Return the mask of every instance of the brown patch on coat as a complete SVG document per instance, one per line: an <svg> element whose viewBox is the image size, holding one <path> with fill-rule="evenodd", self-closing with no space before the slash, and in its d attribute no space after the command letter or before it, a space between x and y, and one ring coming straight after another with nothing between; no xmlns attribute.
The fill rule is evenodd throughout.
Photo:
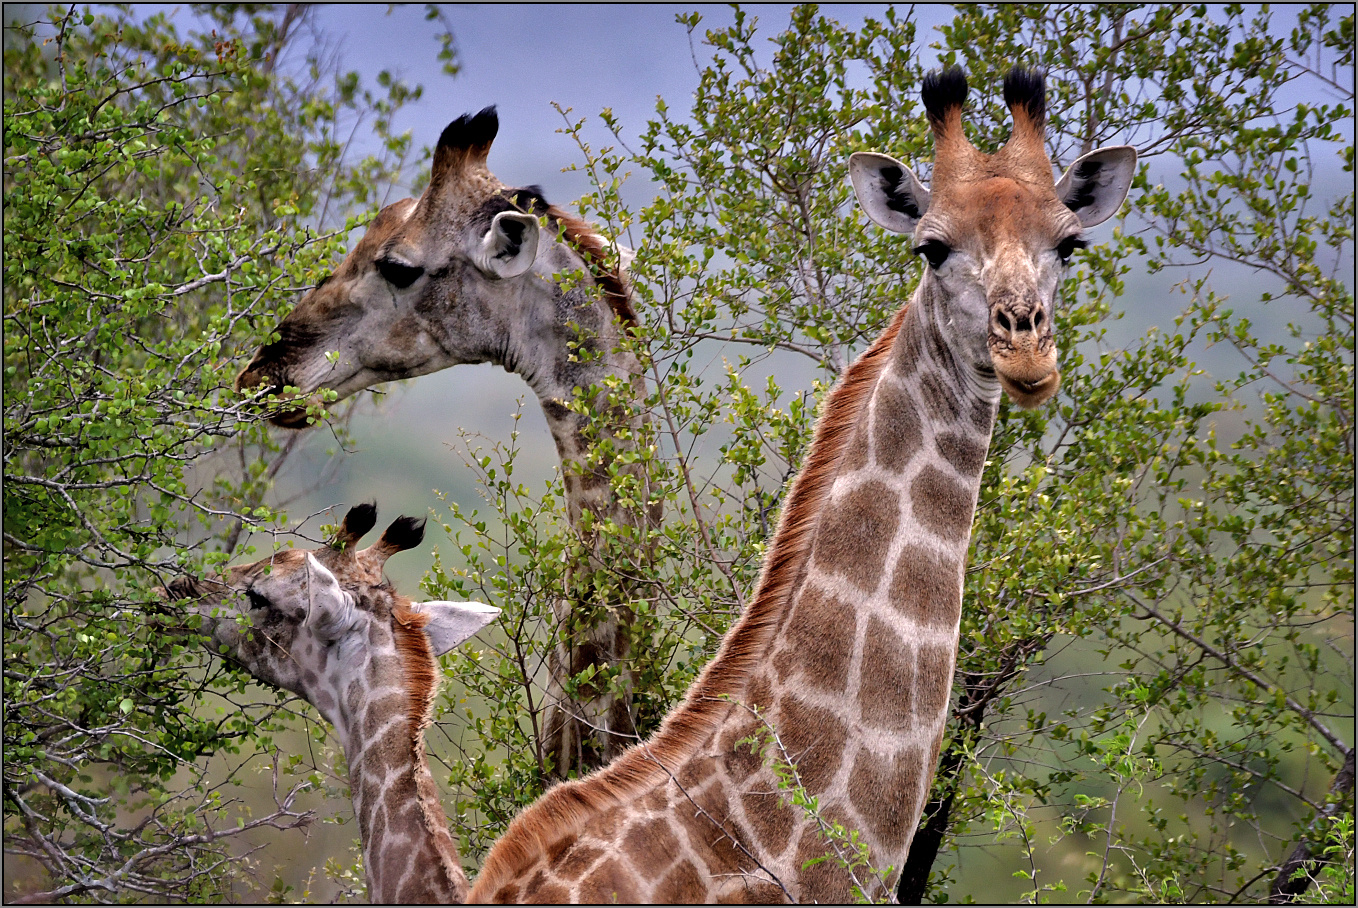
<svg viewBox="0 0 1358 908"><path fill-rule="evenodd" d="M779 737L788 756L796 766L798 777L809 794L818 796L827 789L841 763L848 732L847 724L834 713L786 695L781 704L780 715L775 724Z"/></svg>
<svg viewBox="0 0 1358 908"><path fill-rule="evenodd" d="M925 466L914 479L911 486L911 498L914 516L920 523L943 539L956 542L966 539L970 532L975 503L972 490L962 483L932 466Z"/></svg>
<svg viewBox="0 0 1358 908"><path fill-rule="evenodd" d="M717 899L717 904L787 904L788 898L781 886L767 880L744 876L737 880L728 882L729 890Z"/></svg>
<svg viewBox="0 0 1358 908"><path fill-rule="evenodd" d="M708 875L713 877L738 873L748 861L743 852L738 849L729 832L722 824L725 820L728 803L724 787L719 785L688 803L681 802L676 811L680 824L686 831L691 851L703 861Z"/></svg>
<svg viewBox="0 0 1358 908"><path fill-rule="evenodd" d="M859 708L862 721L880 729L901 734L912 727L913 693L915 682L914 654L910 646L901 639L895 629L874 615L870 620L866 636L860 676Z"/></svg>
<svg viewBox="0 0 1358 908"><path fill-rule="evenodd" d="M925 548L907 545L899 554L889 590L890 601L896 609L926 627L935 628L956 627L960 619L961 597L960 573L956 564Z"/></svg>
<svg viewBox="0 0 1358 908"><path fill-rule="evenodd" d="M913 834L920 807L921 781L933 776L934 765L925 766L925 751L909 746L888 759L863 748L858 751L849 778L849 796L854 807L866 824L867 830L888 850L901 849Z"/></svg>
<svg viewBox="0 0 1358 908"><path fill-rule="evenodd" d="M853 902L852 884L848 874L835 860L833 849L818 838L816 825L805 824L793 864L799 869L800 890L797 894L798 901L806 903L815 902L826 904L849 904ZM830 856L807 868L807 862L826 856Z"/></svg>
<svg viewBox="0 0 1358 908"><path fill-rule="evenodd" d="M657 818L641 823L635 823L629 828L622 841L622 852L642 875L652 875L660 869L669 865L679 852L679 842L667 818Z"/></svg>
<svg viewBox="0 0 1358 908"><path fill-rule="evenodd" d="M923 445L921 422L917 402L906 388L896 381L882 381L879 385L875 395L874 414L873 455L878 465L887 470L899 473Z"/></svg>
<svg viewBox="0 0 1358 908"><path fill-rule="evenodd" d="M853 440L846 450L842 468L845 473L851 473L862 469L868 463L869 451L869 441L866 420L859 423L854 432Z"/></svg>
<svg viewBox="0 0 1358 908"><path fill-rule="evenodd" d="M820 568L839 574L863 590L872 591L880 583L889 546L900 522L899 494L881 482L870 480L859 485L834 503L826 506L815 548L815 562Z"/></svg>
<svg viewBox="0 0 1358 908"><path fill-rule="evenodd" d="M922 725L938 721L949 700L954 668L954 647L941 644L921 645L918 652L914 708L917 721Z"/></svg>
<svg viewBox="0 0 1358 908"><path fill-rule="evenodd" d="M746 817L756 838L767 855L780 855L787 845L798 818L792 807L786 803L778 792L761 792L755 791L742 794L742 803Z"/></svg>
<svg viewBox="0 0 1358 908"><path fill-rule="evenodd" d="M525 889L522 898L522 902L528 904L564 904L571 901L571 893L569 888L558 881L546 879L545 874L538 874L542 879L535 884L531 882Z"/></svg>
<svg viewBox="0 0 1358 908"><path fill-rule="evenodd" d="M635 889L636 877L625 868L620 860L611 859L598 866L577 886L576 901L585 904L629 904L638 901Z"/></svg>
<svg viewBox="0 0 1358 908"><path fill-rule="evenodd" d="M961 403L956 393L937 371L927 371L922 374L919 382L922 399L927 413L938 421L954 422L961 416Z"/></svg>
<svg viewBox="0 0 1358 908"><path fill-rule="evenodd" d="M953 432L945 432L935 436L935 443L941 455L962 475L979 475L984 465L988 448L986 444L971 436Z"/></svg>
<svg viewBox="0 0 1358 908"><path fill-rule="evenodd" d="M722 734L718 742L727 776L734 784L740 784L763 767L762 744L766 737L767 730L763 723L751 716L750 721L732 723Z"/></svg>
<svg viewBox="0 0 1358 908"><path fill-rule="evenodd" d="M795 664L801 676L818 688L832 694L842 694L846 688L848 671L856 634L856 610L833 595L808 584L804 586L784 633L785 645L778 658L787 657Z"/></svg>
<svg viewBox="0 0 1358 908"><path fill-rule="evenodd" d="M698 868L690 860L684 860L670 871L659 883L653 892L653 900L659 900L673 904L697 904L707 901L707 889Z"/></svg>

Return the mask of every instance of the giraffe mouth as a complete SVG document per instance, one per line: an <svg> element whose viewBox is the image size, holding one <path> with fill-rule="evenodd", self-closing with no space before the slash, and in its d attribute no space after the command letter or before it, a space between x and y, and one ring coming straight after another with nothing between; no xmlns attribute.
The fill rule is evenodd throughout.
<svg viewBox="0 0 1358 908"><path fill-rule="evenodd" d="M288 402L280 404L282 408L269 414L267 418L271 424L283 428L298 430L307 428L310 424L308 411L313 407L320 407L324 406L318 395L308 397L297 397Z"/></svg>
<svg viewBox="0 0 1358 908"><path fill-rule="evenodd" d="M1060 386L1060 370L1053 369L1044 376L1036 379L1027 379L1014 377L997 368L996 373L1002 388L1014 403L1024 409L1032 409L1044 403L1055 395Z"/></svg>
<svg viewBox="0 0 1358 908"><path fill-rule="evenodd" d="M1055 395L1060 386L1060 376L1054 344L1049 337L1017 344L992 337L990 345L993 365L1002 388L1014 403L1025 409L1035 408Z"/></svg>

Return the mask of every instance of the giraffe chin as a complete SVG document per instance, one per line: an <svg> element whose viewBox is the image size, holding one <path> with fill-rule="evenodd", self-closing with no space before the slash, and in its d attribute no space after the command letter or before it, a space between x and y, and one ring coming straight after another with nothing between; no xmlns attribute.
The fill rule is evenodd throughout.
<svg viewBox="0 0 1358 908"><path fill-rule="evenodd" d="M1010 377L997 369L996 373L1002 388L1011 400L1022 409L1034 409L1047 401L1055 395L1060 386L1060 371L1054 369L1040 379L1030 381Z"/></svg>

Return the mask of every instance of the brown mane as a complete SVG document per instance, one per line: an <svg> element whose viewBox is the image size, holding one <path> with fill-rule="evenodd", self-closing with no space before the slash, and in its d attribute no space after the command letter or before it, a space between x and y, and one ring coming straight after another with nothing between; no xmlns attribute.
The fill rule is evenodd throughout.
<svg viewBox="0 0 1358 908"><path fill-rule="evenodd" d="M431 615L412 609L408 601L398 598L392 610L392 625L397 651L404 670L409 697L408 716L412 738L418 748L423 749L423 735L432 718L432 709L440 675L428 638L423 630Z"/></svg>
<svg viewBox="0 0 1358 908"><path fill-rule="evenodd" d="M534 865L556 842L575 836L584 825L601 811L632 800L669 778L715 734L735 701L744 696L750 674L761 662L789 600L803 580L822 502L829 492L852 434L848 429L867 403L907 309L903 307L876 341L850 365L828 397L804 465L794 481L752 600L725 638L720 649L652 738L632 747L611 764L582 779L562 783L545 793L537 802L519 814L490 851L473 888L472 900L487 899Z"/></svg>
<svg viewBox="0 0 1358 908"><path fill-rule="evenodd" d="M549 206L547 214L561 225L566 239L582 254L611 309L626 328L631 329L638 327L639 322L632 304L630 287L619 266L610 268L606 263L610 244L587 222L555 206Z"/></svg>

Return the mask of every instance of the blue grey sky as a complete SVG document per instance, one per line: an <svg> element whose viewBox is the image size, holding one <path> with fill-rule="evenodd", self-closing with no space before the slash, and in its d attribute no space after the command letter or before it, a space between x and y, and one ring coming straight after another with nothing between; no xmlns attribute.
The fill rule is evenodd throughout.
<svg viewBox="0 0 1358 908"><path fill-rule="evenodd" d="M711 59L711 48L702 45L704 31L734 22L734 12L727 6L683 4L587 4L569 5L469 4L442 7L454 31L463 71L451 79L441 74L434 24L424 21L424 7L351 4L320 9L316 24L337 43L343 66L358 71L369 85L383 69L425 88L425 96L401 114L396 126L413 130L417 144L432 145L444 125L457 116L494 103L499 109L501 129L490 158L491 168L509 185L541 184L552 201L569 202L590 189L582 173L563 174L560 169L580 156L572 141L559 131L564 122L554 103L589 121L586 138L596 145L610 140L597 117L605 106L613 110L628 137L638 136L655 113L657 95L666 98L673 116L683 117L698 81L698 67ZM758 21L760 34L769 38L787 27L791 4L751 6L746 13ZM824 13L847 24L884 16L884 4L847 4L827 8ZM922 35L953 17L950 6L921 5L914 14ZM675 21L677 14L699 10L704 21L693 33Z"/></svg>

